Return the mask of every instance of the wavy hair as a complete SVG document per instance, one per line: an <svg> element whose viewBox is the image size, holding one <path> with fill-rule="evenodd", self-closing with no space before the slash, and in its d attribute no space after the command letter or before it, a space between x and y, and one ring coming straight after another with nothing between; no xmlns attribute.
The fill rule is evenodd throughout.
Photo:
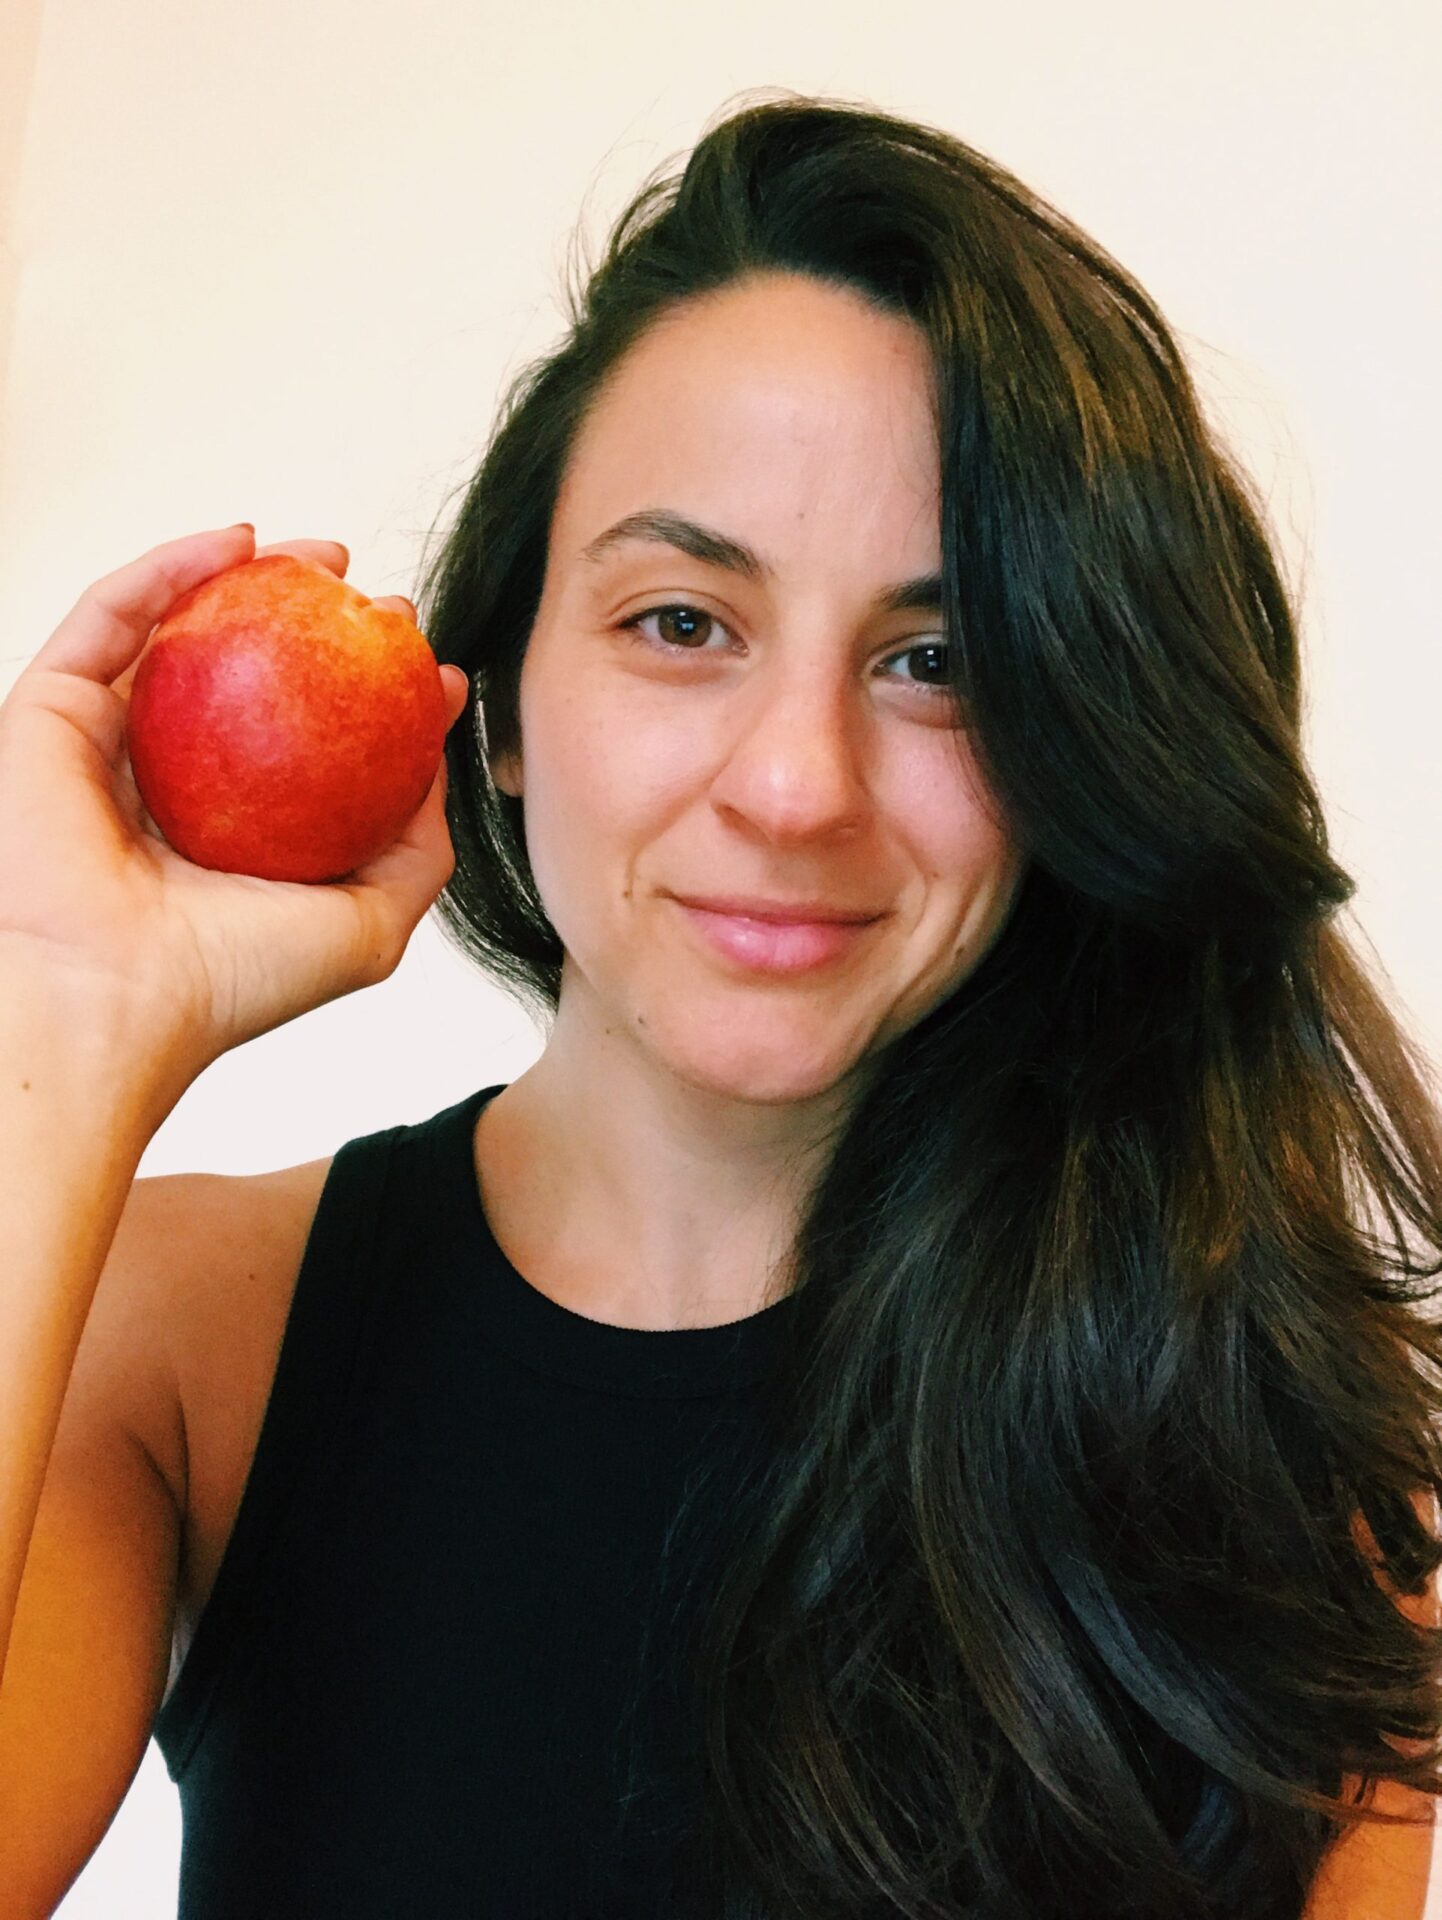
<svg viewBox="0 0 1442 1920"><path fill-rule="evenodd" d="M1439 1426L1442 1137L1434 1069L1337 918L1355 884L1335 860L1302 747L1298 617L1254 486L1206 420L1177 342L1151 299L1096 240L960 138L856 103L768 89L713 119L678 171L649 176L570 295L565 338L519 374L416 597L436 654L471 674L474 719L446 743L455 870L435 909L448 939L543 1018L558 1007L563 953L527 862L522 802L495 789L487 756L519 747L519 673L541 594L553 508L577 428L628 348L678 304L756 273L801 273L849 289L924 330L936 373L945 631L978 762L1029 861L1010 919L974 974L888 1049L839 1134L791 1249L795 1316L768 1403L768 1442L719 1501L727 1517L675 1611L701 1806L683 1857L687 1915L1004 1920L1297 1920L1330 1840L1377 1809L1376 1782L1439 1793L1439 1630L1398 1599L1425 1595L1438 1562Z"/></svg>

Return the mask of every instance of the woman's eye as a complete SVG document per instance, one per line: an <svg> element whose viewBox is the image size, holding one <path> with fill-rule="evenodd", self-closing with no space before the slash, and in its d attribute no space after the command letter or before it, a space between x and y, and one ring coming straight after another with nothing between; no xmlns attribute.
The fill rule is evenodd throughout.
<svg viewBox="0 0 1442 1920"><path fill-rule="evenodd" d="M891 656L885 665L890 666L896 662L920 659L925 663L914 671L923 675L934 675L936 678L918 678L911 674L901 676L923 691L932 694L949 695L952 691L949 664L947 658L949 650L945 642L939 640L934 642L916 643Z"/></svg>
<svg viewBox="0 0 1442 1920"><path fill-rule="evenodd" d="M698 608L684 604L671 604L647 609L620 623L622 629L636 633L643 643L661 651L699 651L711 627L727 631L713 616ZM642 631L644 623L654 619L660 623L656 636Z"/></svg>

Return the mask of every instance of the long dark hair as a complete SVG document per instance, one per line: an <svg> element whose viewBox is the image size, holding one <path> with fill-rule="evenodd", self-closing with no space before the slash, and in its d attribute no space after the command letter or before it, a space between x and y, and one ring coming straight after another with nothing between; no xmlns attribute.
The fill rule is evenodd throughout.
<svg viewBox="0 0 1442 1920"><path fill-rule="evenodd" d="M519 747L518 679L545 572L551 514L576 430L617 361L668 308L748 274L797 271L852 290L925 330L937 378L945 629L978 760L1029 863L1008 924L966 983L890 1046L838 1138L795 1242L792 1340L744 1498L735 1492L691 1668L705 1806L687 1912L858 1920L863 1916L1296 1920L1329 1841L1375 1809L1374 1782L1439 1792L1439 1630L1402 1605L1436 1570L1442 1332L1427 1310L1442 1263L1442 1130L1433 1069L1337 917L1355 885L1335 860L1302 749L1298 622L1254 486L1207 423L1176 341L1148 295L1098 244L994 161L947 133L853 103L768 89L713 121L680 170L642 185L577 287L562 344L521 371L417 598L436 653L472 674L474 713L447 741L455 870L436 909L448 937L532 1009L555 1012L563 954L528 867L521 803L493 786L486 756Z"/></svg>

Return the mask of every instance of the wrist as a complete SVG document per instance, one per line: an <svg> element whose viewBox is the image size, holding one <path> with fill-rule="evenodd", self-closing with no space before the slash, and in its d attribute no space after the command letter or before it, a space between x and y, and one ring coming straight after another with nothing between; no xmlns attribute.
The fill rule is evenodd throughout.
<svg viewBox="0 0 1442 1920"><path fill-rule="evenodd" d="M0 1083L7 1095L32 1094L82 1110L125 1137L134 1137L141 1151L205 1063L190 1059L172 1011L162 1013L120 984L100 979L77 979L66 970L0 950Z"/></svg>

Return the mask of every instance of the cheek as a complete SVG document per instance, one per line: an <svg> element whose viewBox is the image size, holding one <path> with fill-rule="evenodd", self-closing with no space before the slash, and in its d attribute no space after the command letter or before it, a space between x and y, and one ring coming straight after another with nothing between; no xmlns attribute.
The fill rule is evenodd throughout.
<svg viewBox="0 0 1442 1920"><path fill-rule="evenodd" d="M978 771L963 738L940 732L919 740L887 771L888 811L896 835L911 849L913 864L931 883L955 894L959 904L1014 865L1013 840L1000 809Z"/></svg>
<svg viewBox="0 0 1442 1920"><path fill-rule="evenodd" d="M689 733L675 704L623 698L616 687L597 683L590 698L583 687L537 707L534 730L537 746L534 763L545 767L554 809L562 806L578 839L630 844L660 824L694 790L705 751L693 728Z"/></svg>
<svg viewBox="0 0 1442 1920"><path fill-rule="evenodd" d="M656 765L659 752L675 753L674 743L655 742L656 752L632 725L617 725L602 706L578 695L534 702L522 717L526 744L524 795L527 847L543 905L564 940L569 902L595 902L618 896L633 883L636 861L660 817L665 773Z"/></svg>
<svg viewBox="0 0 1442 1920"><path fill-rule="evenodd" d="M940 979L947 990L978 965L1005 926L1025 872L1025 860L994 797L968 756L959 763L954 736L942 750L919 753L907 773L908 804L890 808L895 832L909 851L909 864L922 887L920 937L926 975Z"/></svg>
<svg viewBox="0 0 1442 1920"><path fill-rule="evenodd" d="M928 808L921 818L913 821L909 837L917 852L917 863L936 881L949 883L968 894L1003 862L1010 842L987 816L967 802L949 814Z"/></svg>

